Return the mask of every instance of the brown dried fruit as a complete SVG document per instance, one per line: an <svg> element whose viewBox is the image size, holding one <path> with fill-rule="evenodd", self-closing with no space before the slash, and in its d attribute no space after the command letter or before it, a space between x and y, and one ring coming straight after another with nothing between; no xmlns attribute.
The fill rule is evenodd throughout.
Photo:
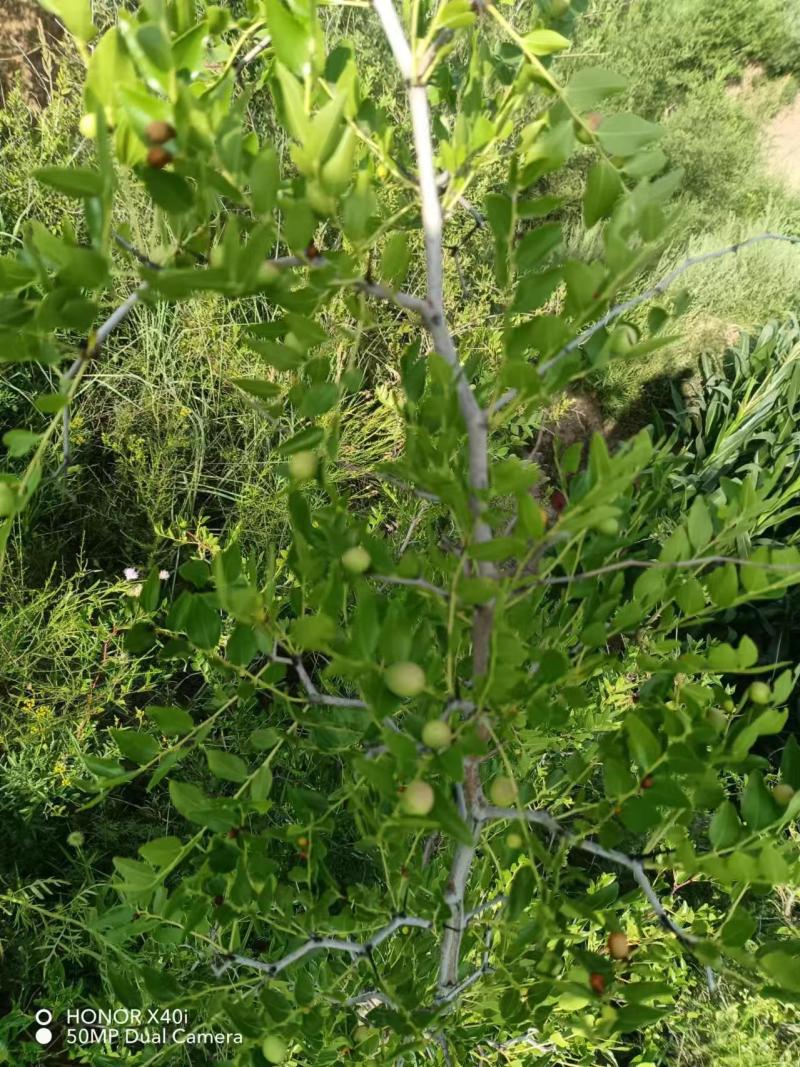
<svg viewBox="0 0 800 1067"><path fill-rule="evenodd" d="M176 136L176 129L170 124L161 120L153 120L147 127L145 133L148 140L152 145L162 145Z"/></svg>
<svg viewBox="0 0 800 1067"><path fill-rule="evenodd" d="M622 960L627 958L630 950L630 946L626 935L622 932L614 932L609 935L607 942L608 951L611 957L617 960Z"/></svg>

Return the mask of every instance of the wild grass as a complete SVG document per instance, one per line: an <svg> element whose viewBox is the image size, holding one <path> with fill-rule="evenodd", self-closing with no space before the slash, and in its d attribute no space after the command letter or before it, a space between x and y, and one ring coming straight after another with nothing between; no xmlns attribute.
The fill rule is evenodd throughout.
<svg viewBox="0 0 800 1067"><path fill-rule="evenodd" d="M762 134L769 119L797 90L796 75L800 74L800 4L778 0L735 0L722 6L705 0L680 0L667 4L643 0L595 0L576 24L578 36L574 51L579 62L611 66L628 78L628 89L616 103L663 124L662 146L672 166L683 170L683 183L673 209L669 243L661 257L631 286L631 294L650 287L684 258L731 244L760 232L797 233L800 228L800 198L769 173ZM616 363L597 384L609 416L652 402L667 379L690 373L703 353L718 356L744 330L754 330L771 317L796 310L800 277L800 250L789 245L766 244L687 273L681 283L689 298L689 308L677 327L680 341L637 364ZM642 326L648 310L645 306L632 320Z"/></svg>

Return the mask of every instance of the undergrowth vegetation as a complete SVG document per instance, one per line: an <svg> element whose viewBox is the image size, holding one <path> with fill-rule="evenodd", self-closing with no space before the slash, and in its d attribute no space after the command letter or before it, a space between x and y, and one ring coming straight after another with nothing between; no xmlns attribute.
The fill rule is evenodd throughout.
<svg viewBox="0 0 800 1067"><path fill-rule="evenodd" d="M798 663L800 432L800 197L771 174L763 126L795 94L800 70L800 6L779 0L396 4L316 6L307 0L260 0L226 7L176 0L123 4L46 0L71 33L48 63L53 91L41 109L18 87L0 111L0 420L7 452L0 493L0 1062L248 1065L352 1063L788 1067L800 1059ZM189 1012L188 1030L239 1035L236 1045L69 1043L66 1012L85 1007ZM32 1019L41 1006L53 1013L55 1038L38 1041ZM778 236L712 259L703 257L764 233Z"/></svg>

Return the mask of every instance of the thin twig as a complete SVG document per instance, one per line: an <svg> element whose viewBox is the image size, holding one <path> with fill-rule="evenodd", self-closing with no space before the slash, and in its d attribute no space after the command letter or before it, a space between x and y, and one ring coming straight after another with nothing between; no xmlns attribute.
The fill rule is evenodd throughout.
<svg viewBox="0 0 800 1067"><path fill-rule="evenodd" d="M449 599L449 595L446 590L422 578L408 578L395 575L385 575L375 574L369 576L376 581L381 583L412 587L418 588L444 599Z"/></svg>
<svg viewBox="0 0 800 1067"><path fill-rule="evenodd" d="M62 384L73 383L79 373L83 371L90 361L98 355L103 344L109 335L124 319L139 300L142 293L147 287L146 282L130 295L98 328L91 342L84 346L62 377ZM62 461L55 474L56 479L67 471L71 454L70 439L71 413L69 401L61 411L62 433Z"/></svg>
<svg viewBox="0 0 800 1067"><path fill-rule="evenodd" d="M270 36L266 36L254 46L237 61L234 68L235 76L239 77L243 71L261 55L265 50L271 46L272 40Z"/></svg>
<svg viewBox="0 0 800 1067"><path fill-rule="evenodd" d="M137 248L119 233L115 231L113 235L114 241L121 247L127 251L142 264L153 270L158 271L164 268L161 265L155 262Z"/></svg>

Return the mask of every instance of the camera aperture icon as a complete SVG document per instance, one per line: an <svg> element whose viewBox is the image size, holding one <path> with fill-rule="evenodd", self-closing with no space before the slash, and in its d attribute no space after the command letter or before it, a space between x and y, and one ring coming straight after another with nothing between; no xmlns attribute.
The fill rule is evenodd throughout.
<svg viewBox="0 0 800 1067"><path fill-rule="evenodd" d="M53 1034L48 1024L53 1020L52 1012L45 1008L37 1010L35 1014L35 1020L39 1027L34 1034L35 1039L39 1044L44 1045L49 1044L53 1038Z"/></svg>

